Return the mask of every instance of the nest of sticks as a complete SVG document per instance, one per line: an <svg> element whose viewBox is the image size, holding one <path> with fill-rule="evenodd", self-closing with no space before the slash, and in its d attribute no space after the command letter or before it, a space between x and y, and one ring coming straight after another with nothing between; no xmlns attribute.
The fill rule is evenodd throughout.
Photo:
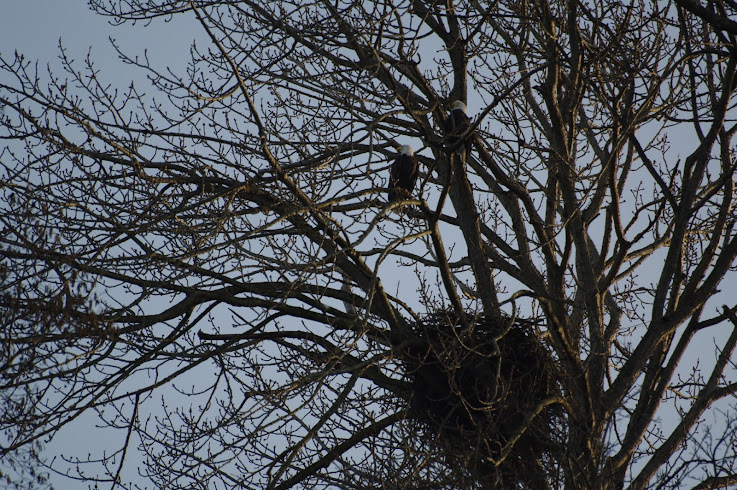
<svg viewBox="0 0 737 490"><path fill-rule="evenodd" d="M518 486L537 488L546 477L546 468L558 446L555 427L562 413L560 405L549 401L561 394L557 363L535 333L534 325L528 321L510 318L495 320L490 317L480 317L464 328L452 314L440 312L428 316L414 326L416 341L403 354L404 364L413 386L410 414L425 441L446 456L447 463L458 467L473 485L503 488Z"/></svg>

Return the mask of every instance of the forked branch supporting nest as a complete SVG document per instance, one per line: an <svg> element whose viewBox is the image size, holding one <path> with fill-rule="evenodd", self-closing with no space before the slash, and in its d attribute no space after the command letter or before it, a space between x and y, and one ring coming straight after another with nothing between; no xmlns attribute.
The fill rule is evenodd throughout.
<svg viewBox="0 0 737 490"><path fill-rule="evenodd" d="M558 447L556 432L557 421L563 416L557 363L535 333L532 322L507 317L501 324L489 317L480 317L465 329L452 315L442 312L430 315L414 327L417 341L403 353L404 363L413 385L410 413L429 443L460 465L469 468L469 478L485 485L506 487L521 484L535 489L545 477L545 468Z"/></svg>

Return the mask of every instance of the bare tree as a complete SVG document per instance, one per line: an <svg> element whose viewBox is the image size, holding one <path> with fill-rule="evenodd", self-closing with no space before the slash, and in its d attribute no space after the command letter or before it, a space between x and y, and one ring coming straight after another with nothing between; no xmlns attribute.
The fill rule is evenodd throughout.
<svg viewBox="0 0 737 490"><path fill-rule="evenodd" d="M45 73L20 55L2 57L1 271L3 456L15 455L87 416L111 431L109 450L101 454L70 452L53 467L90 484L133 489L143 480L159 488L719 488L737 484L736 358L737 304L732 287L737 249L734 149L737 6L730 0L515 2L204 0L91 0L92 9L116 22L196 20L200 27L186 74L149 64L146 58L120 54L131 67L147 74L152 86L117 90L89 60L83 65L64 56L63 73ZM421 173L410 199L387 200L388 173L401 145L413 145ZM469 127L443 132L454 101L468 104Z"/></svg>

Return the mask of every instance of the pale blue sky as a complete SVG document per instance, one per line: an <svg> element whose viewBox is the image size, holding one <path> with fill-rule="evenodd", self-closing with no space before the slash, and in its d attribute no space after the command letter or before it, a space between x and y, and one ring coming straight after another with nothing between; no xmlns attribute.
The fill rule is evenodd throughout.
<svg viewBox="0 0 737 490"><path fill-rule="evenodd" d="M4 57L12 58L14 50L22 53L27 60L38 60L40 73L45 77L47 63L57 73L61 65L59 44L60 38L69 58L74 60L79 70L84 70L84 60L90 52L96 67L102 70L101 77L117 87L127 87L133 79L139 85L146 85L145 79L140 71L132 69L120 61L109 40L112 36L121 48L131 55L142 54L147 50L150 57L159 66L169 66L178 71L184 70L192 35L183 31L186 25L180 21L168 23L160 22L148 27L141 23L135 26L111 26L107 19L92 12L84 0L0 0L0 51ZM81 416L62 430L46 448L44 456L50 459L63 453L68 456L94 454L117 449L122 445L121 436L95 427L95 414ZM57 490L88 489L94 482L82 482L51 474L51 482ZM136 454L129 454L127 458L127 479L136 474ZM7 76L0 71L0 77Z"/></svg>
<svg viewBox="0 0 737 490"><path fill-rule="evenodd" d="M0 17L0 49L4 53L20 50L28 57L45 62L53 61L58 55L58 43L60 36L71 53L85 55L90 46L109 52L106 40L108 35L113 33L114 28L92 12L83 0L0 0L0 10L4 13Z"/></svg>
<svg viewBox="0 0 737 490"><path fill-rule="evenodd" d="M59 62L59 44L60 38L68 56L81 62L90 51L97 66L104 67L103 74L109 79L118 78L116 85L128 86L129 78L141 75L119 61L109 39L113 38L126 53L142 55L146 50L154 65L170 66L177 71L183 71L186 66L190 44L198 30L190 35L185 31L188 27L181 16L173 22L156 21L154 26L139 23L135 25L113 26L108 19L91 11L86 1L80 0L0 0L0 51L6 55L16 50L24 54L27 59L38 59L43 66L47 63L54 65Z"/></svg>

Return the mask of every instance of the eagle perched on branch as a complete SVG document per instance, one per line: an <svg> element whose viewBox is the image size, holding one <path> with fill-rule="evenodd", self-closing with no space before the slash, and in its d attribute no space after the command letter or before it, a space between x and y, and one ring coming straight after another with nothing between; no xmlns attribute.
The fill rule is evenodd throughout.
<svg viewBox="0 0 737 490"><path fill-rule="evenodd" d="M466 162L471 149L471 140L470 135L466 135L462 144L461 139L469 129L471 120L467 115L467 106L461 101L454 101L451 106L451 111L445 122L444 129L448 151L453 150L453 153L460 155L462 162Z"/></svg>
<svg viewBox="0 0 737 490"><path fill-rule="evenodd" d="M399 147L399 153L391 166L390 173L388 191L388 196L389 202L393 202L410 198L414 189L418 176L418 162L410 145L404 145Z"/></svg>

